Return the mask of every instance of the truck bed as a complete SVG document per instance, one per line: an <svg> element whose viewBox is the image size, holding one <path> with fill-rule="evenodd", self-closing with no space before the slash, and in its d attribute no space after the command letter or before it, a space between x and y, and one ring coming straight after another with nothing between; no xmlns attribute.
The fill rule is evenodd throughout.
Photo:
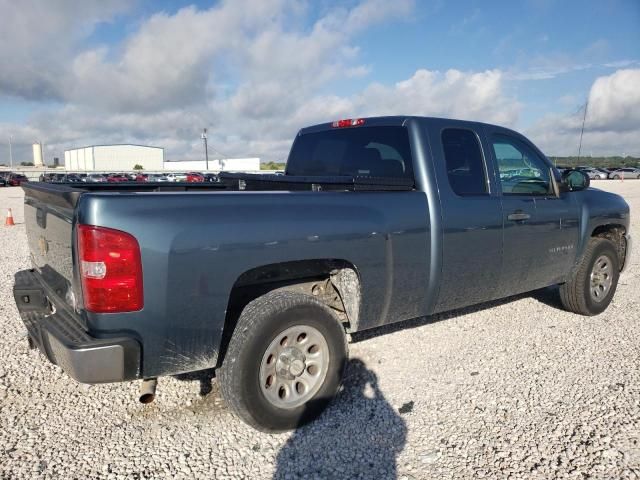
<svg viewBox="0 0 640 480"><path fill-rule="evenodd" d="M134 182L100 183L31 183L23 185L24 188L37 190L43 193L50 192L56 197L62 196L74 204L78 196L83 192L103 191L108 192L168 192L191 191L343 191L409 191L414 189L414 183L412 179L400 178L357 176L296 176L276 174L221 173L218 182L188 183L184 182L148 182L144 183Z"/></svg>

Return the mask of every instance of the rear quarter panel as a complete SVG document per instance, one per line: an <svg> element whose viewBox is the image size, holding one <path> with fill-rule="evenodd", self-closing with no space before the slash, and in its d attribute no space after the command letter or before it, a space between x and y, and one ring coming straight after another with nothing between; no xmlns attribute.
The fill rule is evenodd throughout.
<svg viewBox="0 0 640 480"><path fill-rule="evenodd" d="M119 229L133 234L140 242L144 280L144 309L138 312L104 315L86 314L89 329L115 334L126 332L137 337L143 346L143 373L145 377L178 373L212 367L216 365L230 292L238 277L248 270L273 263L313 259L338 259L354 264L360 278L361 302L359 330L428 313L424 292L430 266L428 205L424 192L213 192L112 194L100 193L83 195L78 210L77 222Z"/></svg>

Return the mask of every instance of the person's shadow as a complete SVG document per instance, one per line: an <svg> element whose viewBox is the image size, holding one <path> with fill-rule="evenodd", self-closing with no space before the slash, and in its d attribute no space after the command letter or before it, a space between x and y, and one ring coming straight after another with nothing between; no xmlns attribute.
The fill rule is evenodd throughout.
<svg viewBox="0 0 640 480"><path fill-rule="evenodd" d="M406 442L407 430L405 422L387 401L378 386L377 376L360 359L351 359L347 366L343 389L325 412L315 421L296 430L277 455L274 479L315 478L342 478L384 479L397 477L396 457L402 450Z"/></svg>

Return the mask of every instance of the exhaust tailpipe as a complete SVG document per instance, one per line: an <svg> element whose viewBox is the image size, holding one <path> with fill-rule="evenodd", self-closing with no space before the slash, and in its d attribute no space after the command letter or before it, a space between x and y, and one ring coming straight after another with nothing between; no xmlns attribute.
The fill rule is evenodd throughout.
<svg viewBox="0 0 640 480"><path fill-rule="evenodd" d="M156 392L157 382L157 378L152 378L148 379L144 379L140 387L139 401L144 404L148 404L154 401Z"/></svg>

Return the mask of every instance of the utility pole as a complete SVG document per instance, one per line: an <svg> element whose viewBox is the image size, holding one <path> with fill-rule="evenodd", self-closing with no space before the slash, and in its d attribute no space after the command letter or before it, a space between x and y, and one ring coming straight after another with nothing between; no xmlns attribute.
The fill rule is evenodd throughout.
<svg viewBox="0 0 640 480"><path fill-rule="evenodd" d="M10 167L13 168L13 164L12 147L12 135L9 135L9 149L10 163Z"/></svg>
<svg viewBox="0 0 640 480"><path fill-rule="evenodd" d="M578 165L580 162L581 151L582 141L583 135L586 118L588 106L588 98L586 103L585 103L583 119L580 137L579 147L578 158Z"/></svg>
<svg viewBox="0 0 640 480"><path fill-rule="evenodd" d="M204 143L205 155L206 168L207 172L209 170L208 161L208 155L207 136L207 130L208 129L204 128L201 137L202 138Z"/></svg>

